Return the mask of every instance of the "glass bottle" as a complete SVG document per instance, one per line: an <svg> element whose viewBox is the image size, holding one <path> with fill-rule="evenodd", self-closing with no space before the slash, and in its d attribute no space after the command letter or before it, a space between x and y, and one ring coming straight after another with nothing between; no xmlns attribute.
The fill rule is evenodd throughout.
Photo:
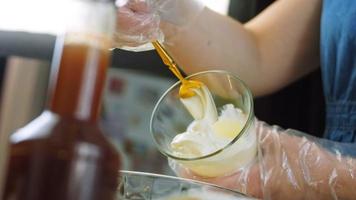
<svg viewBox="0 0 356 200"><path fill-rule="evenodd" d="M111 37L114 30L116 16L113 2L102 0L75 0L69 2L63 13L66 25L66 33L58 37L54 53L49 91L48 108L42 114L27 125L16 132L10 137L11 146L4 196L0 199L9 200L70 200L109 200L114 199L118 181L118 175L121 164L121 160L117 151L104 135L98 123L102 92L105 80L106 70L109 64L110 56Z"/></svg>

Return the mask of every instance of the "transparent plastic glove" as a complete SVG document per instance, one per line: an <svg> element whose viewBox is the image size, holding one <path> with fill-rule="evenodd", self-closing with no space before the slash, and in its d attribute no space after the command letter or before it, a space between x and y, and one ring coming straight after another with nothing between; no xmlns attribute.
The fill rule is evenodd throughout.
<svg viewBox="0 0 356 200"><path fill-rule="evenodd" d="M186 25L192 22L204 8L204 4L198 0L116 0L117 10L117 24L116 33L114 37L114 47L132 50L143 50L152 49L150 42L154 40L158 40L162 42L168 37L174 37L175 34L186 27ZM141 45L144 45L138 48L136 48Z"/></svg>
<svg viewBox="0 0 356 200"><path fill-rule="evenodd" d="M292 129L284 130L276 126L270 126L262 122L257 122L258 150L257 158L254 162L230 175L213 178L204 178L197 176L183 166L170 159L170 165L177 174L184 177L212 183L248 194L252 196L267 199L356 199L356 158L349 155L356 155L356 144L349 144L339 143L313 137Z"/></svg>

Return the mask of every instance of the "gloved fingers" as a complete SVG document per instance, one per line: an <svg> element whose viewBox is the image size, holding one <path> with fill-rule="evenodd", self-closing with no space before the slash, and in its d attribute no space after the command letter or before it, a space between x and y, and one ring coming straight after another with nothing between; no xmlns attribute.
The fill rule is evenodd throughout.
<svg viewBox="0 0 356 200"><path fill-rule="evenodd" d="M338 149L342 148L343 144L329 141L313 137L291 129L284 130L276 126L270 126L262 122L257 122L256 131L258 138L257 157L254 163L243 167L239 169L232 174L213 178L205 178L197 175L180 165L176 165L175 170L178 175L193 179L211 183L248 194L252 196L267 199L348 199L355 196L356 192L353 188L356 182L356 159L347 155L342 155Z"/></svg>
<svg viewBox="0 0 356 200"><path fill-rule="evenodd" d="M250 165L238 170L234 173L229 175L218 177L211 178L205 177L200 176L191 171L180 164L173 160L169 160L169 164L170 166L178 176L185 178L209 183L240 192L254 197L261 198L262 196L262 191L260 174L259 165L255 162Z"/></svg>
<svg viewBox="0 0 356 200"><path fill-rule="evenodd" d="M117 23L116 32L114 36L115 47L130 46L138 46L142 44L148 43L155 39L160 38L161 32L159 26L160 20L158 15L154 13L146 2L142 1L130 1L125 5L117 8Z"/></svg>
<svg viewBox="0 0 356 200"><path fill-rule="evenodd" d="M158 40L164 43L165 37L173 39L176 34L188 24L192 22L204 8L204 4L198 0L117 0L116 2L117 8L117 26L114 38L114 47L136 51L152 49L152 45L147 45L143 48L138 46L152 42L154 40ZM138 47L136 48L125 48L127 47Z"/></svg>
<svg viewBox="0 0 356 200"><path fill-rule="evenodd" d="M201 0L156 0L155 3L160 16L161 16L162 20L173 25L183 27L181 26L185 26L195 20L193 19L198 16L201 12L204 9L205 5Z"/></svg>
<svg viewBox="0 0 356 200"><path fill-rule="evenodd" d="M156 19L154 15L150 13L139 13L134 11L129 8L125 7L121 7L117 9L117 28L119 32L129 34L139 34L147 32L147 30L150 30L154 28L157 24L158 19Z"/></svg>

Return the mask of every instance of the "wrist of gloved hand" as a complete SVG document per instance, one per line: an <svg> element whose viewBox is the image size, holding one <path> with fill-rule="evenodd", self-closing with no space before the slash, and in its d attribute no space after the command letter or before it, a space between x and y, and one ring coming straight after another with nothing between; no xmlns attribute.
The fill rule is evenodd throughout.
<svg viewBox="0 0 356 200"><path fill-rule="evenodd" d="M204 4L198 0L117 0L117 26L114 38L114 47L125 48L131 50L135 50L135 48L131 49L126 47L135 47L147 44L154 40L160 40L161 42L165 41L165 38L172 38L176 35L183 29L193 22L194 20L204 8Z"/></svg>
<svg viewBox="0 0 356 200"><path fill-rule="evenodd" d="M342 155L345 144L330 141L313 137L298 131L290 129L284 130L276 126L270 126L262 122L257 122L256 131L258 142L257 159L253 162L236 170L233 174L211 178L203 178L191 172L187 167L170 159L170 165L177 174L184 177L212 183L248 194L257 197L265 199L350 199L356 196L356 192L353 188L356 183L356 159L348 155ZM349 150L355 151L356 147L351 145L346 145Z"/></svg>

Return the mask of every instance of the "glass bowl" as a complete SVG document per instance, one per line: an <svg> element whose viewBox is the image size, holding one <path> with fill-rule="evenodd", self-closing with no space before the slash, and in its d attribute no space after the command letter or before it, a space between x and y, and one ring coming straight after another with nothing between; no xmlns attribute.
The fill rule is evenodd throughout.
<svg viewBox="0 0 356 200"><path fill-rule="evenodd" d="M253 199L235 191L230 190L214 185L192 180L169 176L148 173L128 171L120 171L119 180L120 182L116 199L121 200L196 200L246 200Z"/></svg>
<svg viewBox="0 0 356 200"><path fill-rule="evenodd" d="M256 145L255 120L253 109L253 99L250 91L244 83L236 76L226 71L205 71L187 77L187 79L201 81L207 86L211 93L218 111L226 104L232 104L243 112L247 118L240 132L235 134L236 136L225 146L209 154L198 157L188 157L178 156L174 152L170 145L173 139L176 135L186 131L187 127L194 119L181 102L178 94L181 83L178 82L168 89L159 100L155 107L151 117L150 130L159 151L165 155L171 160L177 162L190 170L197 175L204 177L214 177L227 175L231 174L240 168L252 162L255 158L257 149Z"/></svg>

